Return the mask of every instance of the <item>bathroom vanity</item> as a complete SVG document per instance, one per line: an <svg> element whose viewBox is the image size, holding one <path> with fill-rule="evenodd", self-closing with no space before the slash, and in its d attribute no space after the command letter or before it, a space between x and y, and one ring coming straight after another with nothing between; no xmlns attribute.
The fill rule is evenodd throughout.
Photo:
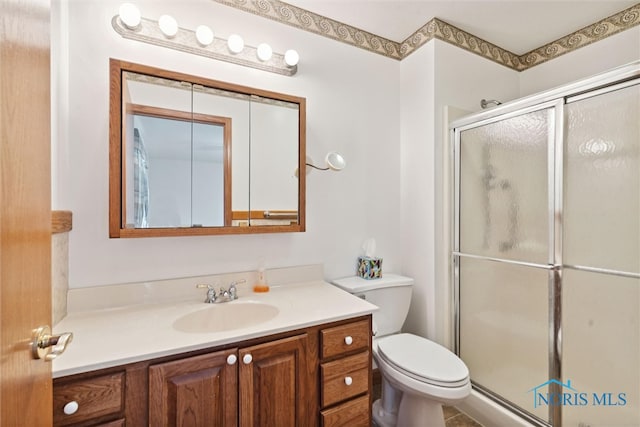
<svg viewBox="0 0 640 427"><path fill-rule="evenodd" d="M146 426L192 425L245 426L369 426L371 402L371 314L377 307L321 281L274 287L266 294L245 293L236 301L218 304L195 302L144 304L68 315L56 328L74 331L75 337L67 352L54 362L54 426ZM235 305L248 318L253 304L257 308L263 305L275 307L279 312L273 318L247 326L226 326L212 332L200 331L192 324L189 333L184 330L184 319L204 319L203 315L224 306L226 318Z"/></svg>

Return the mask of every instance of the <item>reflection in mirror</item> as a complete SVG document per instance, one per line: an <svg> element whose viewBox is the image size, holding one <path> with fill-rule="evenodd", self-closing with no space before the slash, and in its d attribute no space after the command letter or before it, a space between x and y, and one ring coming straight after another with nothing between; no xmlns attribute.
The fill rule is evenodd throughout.
<svg viewBox="0 0 640 427"><path fill-rule="evenodd" d="M179 112L165 109L140 108L131 104L127 111L133 115L133 174L128 178L124 188L129 188L132 198L127 205L127 228L187 227L191 225L212 226L230 225L231 203L230 161L229 157L231 120L227 118L199 115L191 120Z"/></svg>
<svg viewBox="0 0 640 427"><path fill-rule="evenodd" d="M304 231L305 181L294 174L305 157L305 99L264 91L119 61L111 59L110 175L110 237L135 237Z"/></svg>

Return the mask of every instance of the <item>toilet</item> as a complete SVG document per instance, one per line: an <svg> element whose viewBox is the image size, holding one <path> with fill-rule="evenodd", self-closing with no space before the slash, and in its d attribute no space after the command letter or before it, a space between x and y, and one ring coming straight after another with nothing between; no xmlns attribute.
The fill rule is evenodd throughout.
<svg viewBox="0 0 640 427"><path fill-rule="evenodd" d="M418 336L400 331L408 313L412 293L413 279L393 274L385 274L382 278L367 280L357 277L350 277L333 280L333 284L348 292L366 300L380 308L373 315L373 358L382 376L382 397L373 403L373 419L378 427L445 427L442 405L454 405L470 395L471 387L468 368L455 354L439 344Z"/></svg>

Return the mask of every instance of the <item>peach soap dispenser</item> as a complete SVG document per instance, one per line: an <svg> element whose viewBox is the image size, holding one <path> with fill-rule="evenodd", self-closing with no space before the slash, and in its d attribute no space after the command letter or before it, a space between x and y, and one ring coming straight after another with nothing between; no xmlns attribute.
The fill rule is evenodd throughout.
<svg viewBox="0 0 640 427"><path fill-rule="evenodd" d="M253 291L257 293L262 293L267 292L269 291L269 287L266 282L265 271L265 270L264 266L261 266L258 270L258 276L257 281L253 288Z"/></svg>

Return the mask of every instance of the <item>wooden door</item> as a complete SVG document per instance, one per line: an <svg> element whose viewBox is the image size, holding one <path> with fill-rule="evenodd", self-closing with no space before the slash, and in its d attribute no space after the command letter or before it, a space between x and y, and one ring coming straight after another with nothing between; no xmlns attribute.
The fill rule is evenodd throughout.
<svg viewBox="0 0 640 427"><path fill-rule="evenodd" d="M239 353L240 365L239 369L240 387L240 427L269 427L306 426L315 425L318 414L311 414L309 408L315 407L308 399L318 399L312 390L316 383L307 371L308 349L307 333L242 349Z"/></svg>
<svg viewBox="0 0 640 427"><path fill-rule="evenodd" d="M232 349L154 365L149 368L149 425L154 426L209 427L214 426L225 427L237 425L238 402L237 383L237 349Z"/></svg>
<svg viewBox="0 0 640 427"><path fill-rule="evenodd" d="M51 201L50 150L50 5L48 0L0 0L0 341L1 345L0 368L0 426L46 426L52 424L52 393L51 364L31 357L29 345L33 328L51 323Z"/></svg>

